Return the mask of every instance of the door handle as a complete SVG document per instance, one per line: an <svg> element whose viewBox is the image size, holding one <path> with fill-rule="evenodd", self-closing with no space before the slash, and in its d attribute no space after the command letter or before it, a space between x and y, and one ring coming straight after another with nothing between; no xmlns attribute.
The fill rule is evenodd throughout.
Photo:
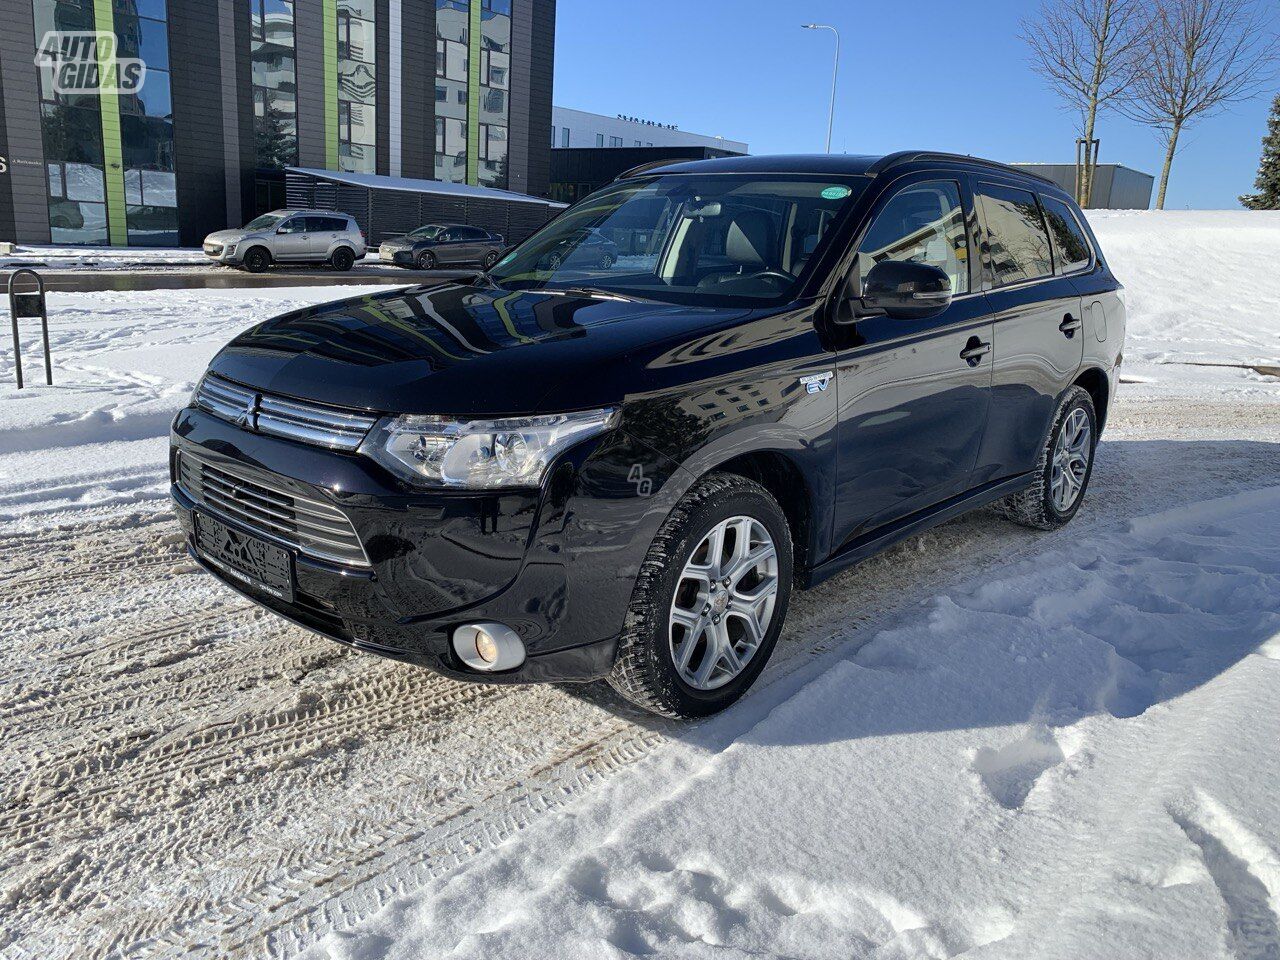
<svg viewBox="0 0 1280 960"><path fill-rule="evenodd" d="M1068 313L1059 325L1059 330L1069 339L1073 338L1076 332L1082 328L1082 321L1074 317L1072 314Z"/></svg>
<svg viewBox="0 0 1280 960"><path fill-rule="evenodd" d="M976 336L970 338L965 348L958 355L967 362L970 367L978 366L983 356L991 352L991 344L980 340Z"/></svg>

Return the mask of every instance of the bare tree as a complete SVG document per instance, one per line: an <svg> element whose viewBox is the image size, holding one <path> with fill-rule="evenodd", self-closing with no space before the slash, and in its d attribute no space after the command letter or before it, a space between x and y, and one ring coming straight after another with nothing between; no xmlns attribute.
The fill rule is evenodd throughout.
<svg viewBox="0 0 1280 960"><path fill-rule="evenodd" d="M1145 35L1149 25L1145 0L1042 0L1038 18L1022 21L1022 36L1030 49L1033 69L1048 81L1051 87L1069 108L1079 111L1083 138L1094 140L1098 116L1125 98L1140 70L1140 61L1147 48ZM1081 203L1086 202L1091 193L1091 171L1086 164L1081 183Z"/></svg>
<svg viewBox="0 0 1280 960"><path fill-rule="evenodd" d="M1127 101L1124 109L1134 119L1157 129L1166 147L1156 209L1164 209L1171 169L1182 133L1190 125L1232 103L1253 97L1273 76L1277 48L1262 9L1252 0L1151 0L1151 27L1147 36L1145 64L1134 85L1133 98Z"/></svg>

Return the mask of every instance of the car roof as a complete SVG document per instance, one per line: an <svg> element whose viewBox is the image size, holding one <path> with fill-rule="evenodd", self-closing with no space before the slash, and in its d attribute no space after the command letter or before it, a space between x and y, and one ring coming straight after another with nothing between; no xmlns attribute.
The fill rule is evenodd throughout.
<svg viewBox="0 0 1280 960"><path fill-rule="evenodd" d="M268 215L279 216L288 216L300 214L341 217L339 218L351 219L350 215L339 211L319 209L296 209L291 208L270 211Z"/></svg>
<svg viewBox="0 0 1280 960"><path fill-rule="evenodd" d="M903 151L886 155L833 155L817 154L738 156L692 161L655 161L625 172L617 179L656 174L719 174L723 173L786 174L803 174L837 176L861 176L874 177L909 164L927 164L934 167L964 167L994 170L1057 188L1053 181L1029 171L982 158L929 151Z"/></svg>

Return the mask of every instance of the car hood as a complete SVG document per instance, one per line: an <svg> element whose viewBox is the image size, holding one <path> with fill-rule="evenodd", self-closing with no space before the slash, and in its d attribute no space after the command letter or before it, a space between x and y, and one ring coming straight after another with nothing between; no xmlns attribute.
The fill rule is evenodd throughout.
<svg viewBox="0 0 1280 960"><path fill-rule="evenodd" d="M606 406L657 385L655 365L665 365L664 357L681 356L680 345L736 323L748 312L740 309L709 309L648 302L625 302L450 284L366 295L289 313L264 322L240 335L213 359L211 371L254 388L291 397L371 411L469 416L509 416Z"/></svg>
<svg viewBox="0 0 1280 960"><path fill-rule="evenodd" d="M386 238L380 242L379 246L406 247L410 247L414 243L405 235Z"/></svg>
<svg viewBox="0 0 1280 960"><path fill-rule="evenodd" d="M210 243L219 243L224 244L232 242L237 242L248 235L247 231L234 229L229 229L211 233L205 238L205 242Z"/></svg>

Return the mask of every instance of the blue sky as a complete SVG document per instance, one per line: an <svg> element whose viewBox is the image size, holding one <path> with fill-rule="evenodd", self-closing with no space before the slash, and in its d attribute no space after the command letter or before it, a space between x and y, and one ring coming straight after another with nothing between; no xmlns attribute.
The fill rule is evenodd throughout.
<svg viewBox="0 0 1280 960"><path fill-rule="evenodd" d="M753 153L819 152L824 148L834 39L829 31L800 30L801 22L826 22L841 28L843 46L833 151L878 154L911 147L977 154L1003 161L1073 162L1076 122L1029 69L1016 25L1019 14L1034 7L1032 0L983 0L979 3L908 0L886 3L871 0L558 0L555 103L610 115L621 113L680 125L681 129L745 140ZM1237 196L1252 189L1273 90L1201 122L1189 132L1174 164L1168 208L1238 208ZM1110 113L1101 121L1102 161L1122 163L1158 176L1163 151L1155 132ZM1279 4L1273 19L1280 30Z"/></svg>

